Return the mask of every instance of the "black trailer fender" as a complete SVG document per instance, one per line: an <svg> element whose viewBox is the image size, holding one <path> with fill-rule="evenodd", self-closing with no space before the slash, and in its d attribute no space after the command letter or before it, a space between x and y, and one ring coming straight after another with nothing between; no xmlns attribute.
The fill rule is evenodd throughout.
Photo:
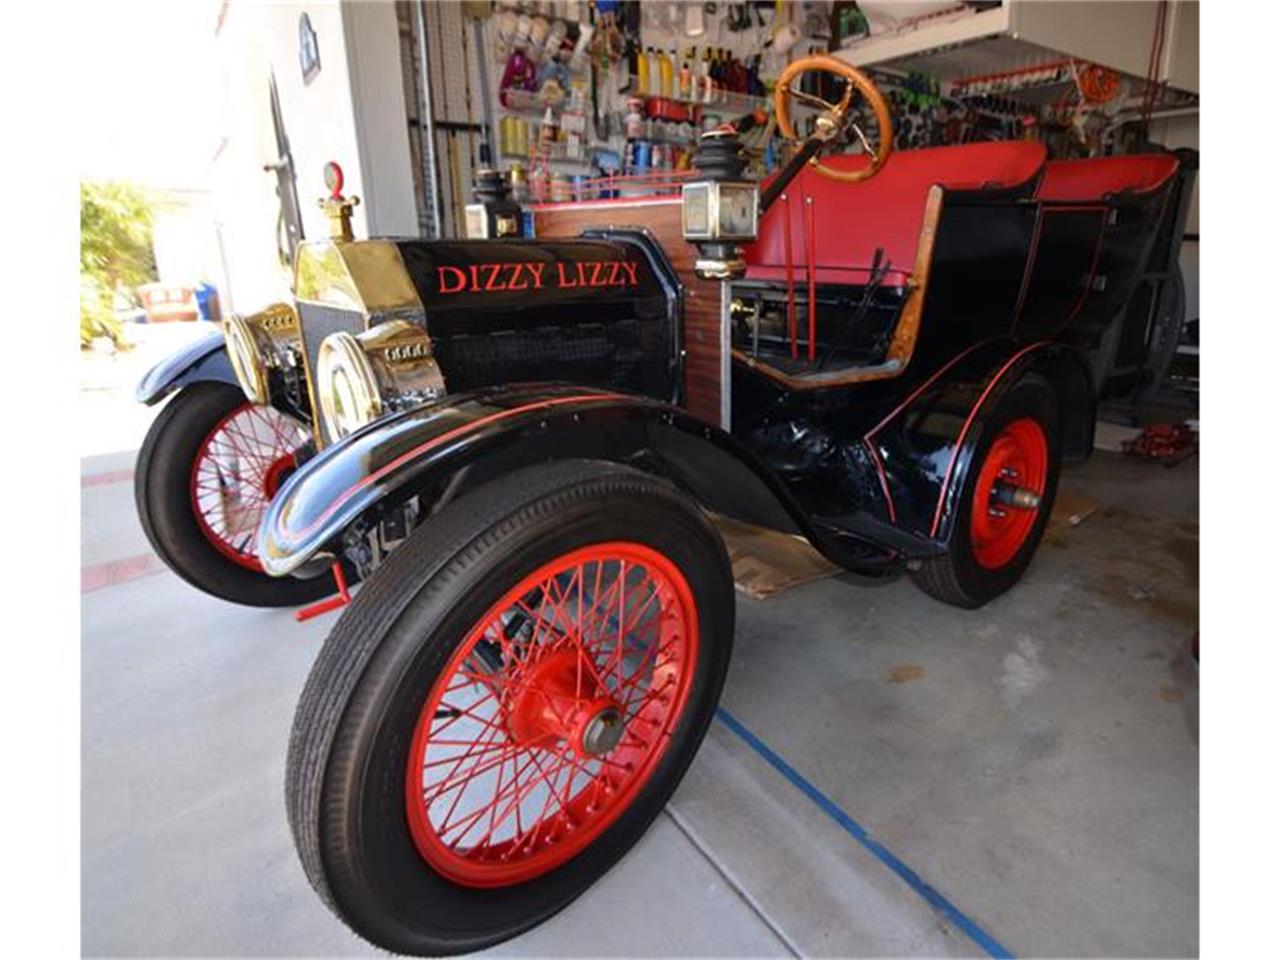
<svg viewBox="0 0 1280 960"><path fill-rule="evenodd" d="M883 488L895 509L895 523L900 528L940 544L949 542L968 470L987 421L1006 392L1032 371L1048 380L1058 400L1064 459L1084 459L1091 452L1096 416L1096 399L1087 362L1077 348L1055 340L1022 344L1001 338L978 343L945 363L863 437L880 470Z"/></svg>
<svg viewBox="0 0 1280 960"><path fill-rule="evenodd" d="M636 395L563 384L530 384L454 395L374 422L321 452L290 477L269 506L259 532L260 557L266 572L278 576L290 573L336 542L359 519L377 517L382 507L398 505L417 495L425 512L462 490L472 489L510 471L541 462L581 458L619 462L666 476L709 509L746 521L805 536L827 557L853 571L876 577L891 572L885 548L834 536L814 524L778 479L730 435L664 402Z"/></svg>
<svg viewBox="0 0 1280 960"><path fill-rule="evenodd" d="M226 351L225 338L219 329L177 350L151 368L144 376L136 388L136 400L152 406L177 388L196 382L207 381L224 382L238 387L238 382Z"/></svg>

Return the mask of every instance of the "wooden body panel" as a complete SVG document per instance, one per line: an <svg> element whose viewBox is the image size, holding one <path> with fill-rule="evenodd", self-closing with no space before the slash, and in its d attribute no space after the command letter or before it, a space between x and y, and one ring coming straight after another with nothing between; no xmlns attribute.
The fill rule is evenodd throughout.
<svg viewBox="0 0 1280 960"><path fill-rule="evenodd" d="M725 342L727 329L722 319L722 288L720 282L700 279L693 272L698 250L683 239L680 196L656 198L641 198L533 207L534 228L537 238L572 238L591 228L643 228L650 232L669 258L682 286L684 329L685 407L694 415L710 423L728 428L728 349Z"/></svg>

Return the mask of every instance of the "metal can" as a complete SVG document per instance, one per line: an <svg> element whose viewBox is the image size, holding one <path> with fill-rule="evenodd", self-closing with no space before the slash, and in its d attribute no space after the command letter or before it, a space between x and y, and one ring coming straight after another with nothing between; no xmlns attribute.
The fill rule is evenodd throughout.
<svg viewBox="0 0 1280 960"><path fill-rule="evenodd" d="M652 149L653 145L648 141L641 140L635 142L634 151L634 166L637 171L646 170L650 168L652 164Z"/></svg>

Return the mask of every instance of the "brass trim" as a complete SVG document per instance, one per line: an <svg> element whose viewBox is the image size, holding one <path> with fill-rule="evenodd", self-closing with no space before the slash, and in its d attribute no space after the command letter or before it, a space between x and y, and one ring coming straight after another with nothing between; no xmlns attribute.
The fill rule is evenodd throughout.
<svg viewBox="0 0 1280 960"><path fill-rule="evenodd" d="M422 304L397 246L386 240L320 241L300 245L295 272L294 292L297 299L370 314L387 311L422 310Z"/></svg>
<svg viewBox="0 0 1280 960"><path fill-rule="evenodd" d="M901 310L884 363L825 374L817 373L799 377L788 374L737 349L731 351L734 360L789 389L801 392L897 377L905 371L913 355L918 340L944 194L942 187L933 185L928 195L912 273L909 280L906 300Z"/></svg>
<svg viewBox="0 0 1280 960"><path fill-rule="evenodd" d="M228 358L239 385L246 398L253 404L264 405L270 400L265 361L256 342L256 338L246 319L233 313L223 323L223 331Z"/></svg>
<svg viewBox="0 0 1280 960"><path fill-rule="evenodd" d="M284 364L289 351L298 351L301 345L298 316L295 309L287 303L273 303L259 312L245 316L233 314L222 324L228 357L242 390L251 402L258 405L270 403L269 370Z"/></svg>
<svg viewBox="0 0 1280 960"><path fill-rule="evenodd" d="M324 391L317 380L317 389L320 394L320 417L325 433L338 440L362 426L380 417L384 409L376 378L368 357L355 337L345 332L337 332L326 337L319 346L317 357L318 373L325 372L327 381L333 382L334 376L329 369L338 365L345 369L353 410L347 411L347 415L356 425L342 431L332 389Z"/></svg>
<svg viewBox="0 0 1280 960"><path fill-rule="evenodd" d="M366 330L374 314L388 314L425 323L425 311L397 246L388 240L343 241L339 240L321 240L300 245L295 267L294 290L296 302L353 311L363 316ZM316 371L311 369L308 351L304 349L301 353L310 404L317 424L315 432L317 448L322 449L332 442L321 422L317 393Z"/></svg>

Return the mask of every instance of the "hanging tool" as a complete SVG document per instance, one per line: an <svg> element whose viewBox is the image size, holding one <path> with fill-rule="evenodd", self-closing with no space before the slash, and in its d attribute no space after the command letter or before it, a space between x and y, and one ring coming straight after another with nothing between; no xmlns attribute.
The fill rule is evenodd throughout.
<svg viewBox="0 0 1280 960"><path fill-rule="evenodd" d="M469 128L467 134L469 163L474 166L476 160L475 140L474 131L474 114L471 93L471 80L470 57L466 16L460 16L459 22L461 35L464 76L464 99L467 115L467 121ZM486 94L487 100L487 87L480 87Z"/></svg>
<svg viewBox="0 0 1280 960"><path fill-rule="evenodd" d="M487 59L484 55L484 23L487 13L481 16L475 16L476 4L468 4L466 9L471 17L472 32L477 61L479 88L483 93L480 98L482 106L483 125L481 133L480 165L491 169L495 163L493 144L493 133L494 127L491 102L489 94L491 88ZM488 4L478 4L480 9L486 8Z"/></svg>

